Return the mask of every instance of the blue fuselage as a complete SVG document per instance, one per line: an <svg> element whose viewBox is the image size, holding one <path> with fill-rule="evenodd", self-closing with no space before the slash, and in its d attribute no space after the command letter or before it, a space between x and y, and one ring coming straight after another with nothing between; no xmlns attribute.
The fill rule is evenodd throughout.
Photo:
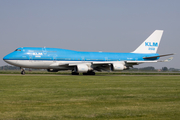
<svg viewBox="0 0 180 120"><path fill-rule="evenodd" d="M146 57L157 56L160 54L148 54L130 53L120 53L102 52L84 52L69 50L57 48L42 48L26 47L22 47L24 48L19 48L17 49L13 52L7 55L2 59L5 60L25 60L44 61L145 61L148 59L143 59L143 57ZM159 59L158 57L157 58L149 59L147 60L155 60Z"/></svg>

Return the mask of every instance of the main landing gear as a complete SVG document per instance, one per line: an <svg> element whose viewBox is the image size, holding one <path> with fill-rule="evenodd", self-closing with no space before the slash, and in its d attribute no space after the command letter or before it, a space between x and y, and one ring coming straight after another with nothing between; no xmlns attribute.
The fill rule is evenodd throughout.
<svg viewBox="0 0 180 120"><path fill-rule="evenodd" d="M25 68L20 68L21 70L21 74L24 75L25 75Z"/></svg>
<svg viewBox="0 0 180 120"><path fill-rule="evenodd" d="M95 75L95 72L86 72L88 73L83 73L83 75ZM77 72L72 72L72 75L79 75L79 73Z"/></svg>
<svg viewBox="0 0 180 120"><path fill-rule="evenodd" d="M83 73L83 75L95 75L95 72L86 72L88 73Z"/></svg>
<svg viewBox="0 0 180 120"><path fill-rule="evenodd" d="M79 73L77 72L73 72L70 74L75 75L79 75Z"/></svg>

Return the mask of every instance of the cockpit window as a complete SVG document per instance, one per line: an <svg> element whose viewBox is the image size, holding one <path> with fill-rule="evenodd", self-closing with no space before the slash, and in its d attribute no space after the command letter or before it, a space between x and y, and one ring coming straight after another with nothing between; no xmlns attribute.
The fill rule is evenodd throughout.
<svg viewBox="0 0 180 120"><path fill-rule="evenodd" d="M21 51L21 49L17 49L14 51Z"/></svg>

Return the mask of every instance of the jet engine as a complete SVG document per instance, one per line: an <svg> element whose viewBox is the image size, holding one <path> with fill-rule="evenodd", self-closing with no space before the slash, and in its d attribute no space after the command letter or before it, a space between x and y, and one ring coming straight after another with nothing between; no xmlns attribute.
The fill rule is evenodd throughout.
<svg viewBox="0 0 180 120"><path fill-rule="evenodd" d="M118 63L115 63L111 64L111 70L114 71L118 71L128 69L128 67L127 67L123 64Z"/></svg>
<svg viewBox="0 0 180 120"><path fill-rule="evenodd" d="M77 72L85 73L89 71L93 70L91 67L85 64L78 64L77 67Z"/></svg>
<svg viewBox="0 0 180 120"><path fill-rule="evenodd" d="M47 69L48 72L58 72L60 70L56 69Z"/></svg>

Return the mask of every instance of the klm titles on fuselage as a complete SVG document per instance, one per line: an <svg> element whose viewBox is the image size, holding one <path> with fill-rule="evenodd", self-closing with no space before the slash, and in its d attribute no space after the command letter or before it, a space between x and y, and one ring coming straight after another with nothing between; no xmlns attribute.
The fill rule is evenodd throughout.
<svg viewBox="0 0 180 120"><path fill-rule="evenodd" d="M43 55L43 53L33 53L33 55Z"/></svg>
<svg viewBox="0 0 180 120"><path fill-rule="evenodd" d="M145 42L145 46L156 47L158 47L158 43L156 42Z"/></svg>

